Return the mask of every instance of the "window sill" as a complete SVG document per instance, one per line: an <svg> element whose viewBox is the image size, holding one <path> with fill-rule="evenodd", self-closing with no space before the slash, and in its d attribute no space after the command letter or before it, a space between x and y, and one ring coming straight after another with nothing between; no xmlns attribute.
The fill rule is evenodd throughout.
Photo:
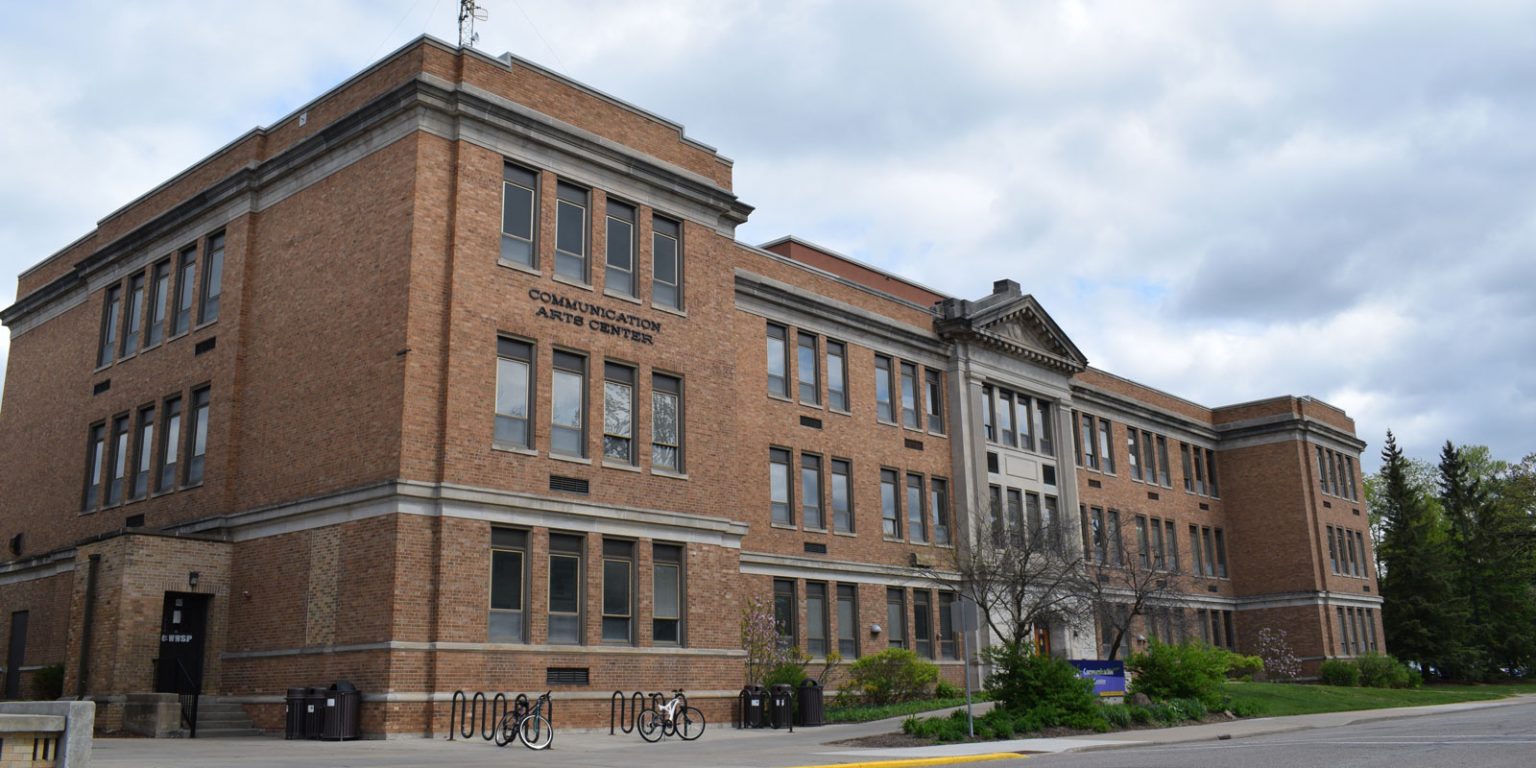
<svg viewBox="0 0 1536 768"><path fill-rule="evenodd" d="M553 281L559 283L591 292L595 292L595 288L592 284L557 274L551 276Z"/></svg>
<svg viewBox="0 0 1536 768"><path fill-rule="evenodd" d="M509 269L531 275L542 277L542 272L535 266L524 265L500 259L499 258L496 265Z"/></svg>
<svg viewBox="0 0 1536 768"><path fill-rule="evenodd" d="M172 489L159 490L150 495L150 499L155 499L170 495L174 493L176 489L172 488Z"/></svg>
<svg viewBox="0 0 1536 768"><path fill-rule="evenodd" d="M808 526L801 529L807 533L813 533L825 535L831 532L825 528L810 527Z"/></svg>
<svg viewBox="0 0 1536 768"><path fill-rule="evenodd" d="M883 419L877 417L876 422L879 425L894 427L900 426L896 422Z"/></svg>
<svg viewBox="0 0 1536 768"><path fill-rule="evenodd" d="M809 402L802 400L797 402L802 406L815 410L826 410L820 403L814 402Z"/></svg>
<svg viewBox="0 0 1536 768"><path fill-rule="evenodd" d="M927 433L919 427L915 427L907 425L903 425L903 430L921 435Z"/></svg>
<svg viewBox="0 0 1536 768"><path fill-rule="evenodd" d="M193 326L190 333L195 333L216 325L220 319L216 318Z"/></svg>
<svg viewBox="0 0 1536 768"><path fill-rule="evenodd" d="M648 306L654 310L670 314L683 318L687 318L689 313L684 309L673 308L651 302Z"/></svg>
<svg viewBox="0 0 1536 768"><path fill-rule="evenodd" d="M200 482L189 484L185 484L181 486L179 490L185 491L198 489L203 486L203 481L198 481Z"/></svg>
<svg viewBox="0 0 1536 768"><path fill-rule="evenodd" d="M831 535L852 538L856 538L857 536L856 532L848 531L833 531Z"/></svg>
<svg viewBox="0 0 1536 768"><path fill-rule="evenodd" d="M511 444L493 443L492 450L498 452L510 453L534 457L537 457L541 455L539 451Z"/></svg>
<svg viewBox="0 0 1536 768"><path fill-rule="evenodd" d="M605 459L600 465L606 469L612 469L637 473L642 471L640 467L634 465L608 461Z"/></svg>
<svg viewBox="0 0 1536 768"><path fill-rule="evenodd" d="M770 528L794 531L799 531L798 527L793 525L780 523L770 523Z"/></svg>
<svg viewBox="0 0 1536 768"><path fill-rule="evenodd" d="M691 478L685 473L679 473L663 469L652 468L649 473L654 476L687 481Z"/></svg>
<svg viewBox="0 0 1536 768"><path fill-rule="evenodd" d="M848 417L853 417L851 411L838 409L829 407L828 406L827 411L832 414Z"/></svg>
<svg viewBox="0 0 1536 768"><path fill-rule="evenodd" d="M626 294L620 292L605 288L602 293L606 297L612 298L621 301L634 304L640 306L645 306L639 297Z"/></svg>
<svg viewBox="0 0 1536 768"><path fill-rule="evenodd" d="M591 458L576 456L572 456L551 452L548 457L553 460L590 466L592 462Z"/></svg>
<svg viewBox="0 0 1536 768"><path fill-rule="evenodd" d="M936 432L930 429L925 433L928 435L934 437L943 438L947 438L947 433L942 431Z"/></svg>
<svg viewBox="0 0 1536 768"><path fill-rule="evenodd" d="M794 404L795 401L786 396L769 392L767 395L769 399L787 403Z"/></svg>

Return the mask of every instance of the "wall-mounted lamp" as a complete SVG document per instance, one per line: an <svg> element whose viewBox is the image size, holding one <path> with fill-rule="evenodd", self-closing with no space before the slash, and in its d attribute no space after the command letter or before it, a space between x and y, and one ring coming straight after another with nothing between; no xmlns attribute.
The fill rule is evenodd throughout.
<svg viewBox="0 0 1536 768"><path fill-rule="evenodd" d="M190 571L188 574L188 584L189 588L195 590L199 584L200 573L196 571Z"/></svg>
<svg viewBox="0 0 1536 768"><path fill-rule="evenodd" d="M881 634L882 630L881 625L877 624L872 624L870 628L871 635L877 635Z"/></svg>

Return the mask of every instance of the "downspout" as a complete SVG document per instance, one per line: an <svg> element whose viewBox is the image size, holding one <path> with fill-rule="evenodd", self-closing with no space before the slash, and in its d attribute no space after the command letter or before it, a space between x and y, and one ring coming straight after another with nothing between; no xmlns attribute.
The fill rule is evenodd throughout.
<svg viewBox="0 0 1536 768"><path fill-rule="evenodd" d="M82 637L78 667L76 700L84 700L89 676L89 650L91 642L94 619L94 606L96 593L98 568L101 558L101 554L91 554L89 558L82 630Z"/></svg>

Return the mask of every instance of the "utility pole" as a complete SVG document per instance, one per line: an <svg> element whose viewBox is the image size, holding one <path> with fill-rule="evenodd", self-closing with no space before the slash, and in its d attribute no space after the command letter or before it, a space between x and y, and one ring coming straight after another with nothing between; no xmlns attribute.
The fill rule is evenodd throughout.
<svg viewBox="0 0 1536 768"><path fill-rule="evenodd" d="M459 48L469 48L474 46L478 39L478 35L475 30L475 21L483 21L488 18L486 10L478 6L477 0L461 0L459 14Z"/></svg>

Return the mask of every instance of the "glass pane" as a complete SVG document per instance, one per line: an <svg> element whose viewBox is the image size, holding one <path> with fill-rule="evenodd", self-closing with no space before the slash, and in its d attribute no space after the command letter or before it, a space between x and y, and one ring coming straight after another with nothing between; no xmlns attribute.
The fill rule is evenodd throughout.
<svg viewBox="0 0 1536 768"><path fill-rule="evenodd" d="M531 240L533 232L533 190L508 183L504 184L503 233L525 240Z"/></svg>
<svg viewBox="0 0 1536 768"><path fill-rule="evenodd" d="M577 205L564 201L559 201L557 208L557 249L578 256L585 256L585 209Z"/></svg>
<svg viewBox="0 0 1536 768"><path fill-rule="evenodd" d="M627 272L632 269L633 233L632 225L625 221L609 218L607 222L607 264L610 269L619 270Z"/></svg>
<svg viewBox="0 0 1536 768"><path fill-rule="evenodd" d="M632 388L628 385L612 382L604 382L604 432L609 435L624 437L632 437Z"/></svg>
<svg viewBox="0 0 1536 768"><path fill-rule="evenodd" d="M677 241L671 238L662 236L654 236L653 241L654 276L656 281L670 285L677 285L676 263L677 249Z"/></svg>
<svg viewBox="0 0 1536 768"><path fill-rule="evenodd" d="M609 615L628 615L630 611L630 563L626 561L610 561L603 563L603 613Z"/></svg>
<svg viewBox="0 0 1536 768"><path fill-rule="evenodd" d="M766 344L767 366L770 393L786 395L787 380L785 339L773 336L771 328Z"/></svg>
<svg viewBox="0 0 1536 768"><path fill-rule="evenodd" d="M608 618L602 619L602 639L606 641L630 641L630 618Z"/></svg>
<svg viewBox="0 0 1536 768"><path fill-rule="evenodd" d="M527 362L498 358L498 367L496 413L519 418L526 418L528 414L528 390L529 368Z"/></svg>
<svg viewBox="0 0 1536 768"><path fill-rule="evenodd" d="M674 446L679 443L678 416L678 398L674 395L655 393L653 397L653 438L656 442Z"/></svg>
<svg viewBox="0 0 1536 768"><path fill-rule="evenodd" d="M654 566L654 584L655 590L653 614L658 618L680 618L680 568L675 565L658 564Z"/></svg>
<svg viewBox="0 0 1536 768"><path fill-rule="evenodd" d="M582 425L582 402L583 376L578 373L556 370L553 376L553 417L555 425L578 428Z"/></svg>
<svg viewBox="0 0 1536 768"><path fill-rule="evenodd" d="M655 643L680 644L680 621L671 619L655 619L653 623L653 639Z"/></svg>
<svg viewBox="0 0 1536 768"><path fill-rule="evenodd" d="M580 603L579 586L579 558L560 556L551 556L550 561L549 610L553 613L577 613Z"/></svg>
<svg viewBox="0 0 1536 768"><path fill-rule="evenodd" d="M489 621L488 634L490 642L519 642L524 639L523 628L523 621L524 613L520 611L511 611L491 610L489 614Z"/></svg>
<svg viewBox="0 0 1536 768"><path fill-rule="evenodd" d="M492 561L491 609L521 610L523 589L522 584L523 560L522 553L512 551L492 550Z"/></svg>
<svg viewBox="0 0 1536 768"><path fill-rule="evenodd" d="M673 286L657 282L653 282L653 291L655 303L663 306L675 308L679 307L678 293L677 289Z"/></svg>
<svg viewBox="0 0 1536 768"><path fill-rule="evenodd" d="M580 617L568 615L561 616L552 614L549 618L549 641L553 643L572 644L580 642Z"/></svg>

